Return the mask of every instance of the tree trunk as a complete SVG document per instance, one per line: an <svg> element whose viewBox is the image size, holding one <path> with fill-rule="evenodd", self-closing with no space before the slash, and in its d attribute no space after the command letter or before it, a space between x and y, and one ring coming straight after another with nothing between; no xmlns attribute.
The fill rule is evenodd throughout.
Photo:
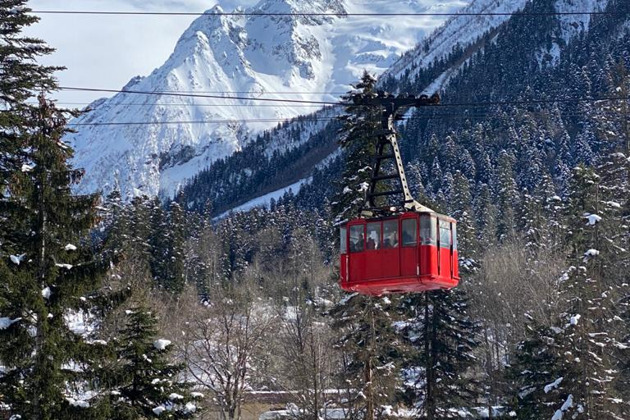
<svg viewBox="0 0 630 420"><path fill-rule="evenodd" d="M429 309L430 302L429 293L425 293L425 320L424 318L425 326L425 350L426 364L425 368L426 376L426 387L425 408L427 419L432 420L434 419L433 394L434 375L433 364L432 349L430 344L433 336L431 317Z"/></svg>
<svg viewBox="0 0 630 420"><path fill-rule="evenodd" d="M370 297L369 302L370 339L369 339L368 356L365 365L365 370L364 374L367 387L366 390L367 394L366 409L366 420L374 420L374 408L373 375L372 358L374 350L374 335L375 331L373 307L372 304L372 300Z"/></svg>

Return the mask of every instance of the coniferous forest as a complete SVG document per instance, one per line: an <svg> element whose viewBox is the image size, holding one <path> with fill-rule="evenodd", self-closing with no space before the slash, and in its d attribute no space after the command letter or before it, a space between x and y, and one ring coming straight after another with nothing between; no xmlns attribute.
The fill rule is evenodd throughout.
<svg viewBox="0 0 630 420"><path fill-rule="evenodd" d="M376 297L344 293L339 287L338 222L356 216L363 200L378 126L373 110L348 106L343 113L329 109L285 123L251 141L242 150L201 173L172 200L139 196L127 203L118 193L79 195L73 189L84 173L70 163L73 151L62 139L76 110L58 108L51 96L58 88L55 74L63 68L40 65L38 60L54 51L44 41L24 36L24 30L38 21L23 0L0 0L0 419L251 419L268 410L279 418L317 419L629 419L630 415L630 28L630 2L610 0L608 8L616 13L594 16L590 31L581 31L559 58L541 53L541 47L564 42L558 16L542 14L554 7L551 0L531 0L523 12L542 13L537 20L514 18L477 40L478 50L457 49L428 67L410 68L401 76L376 79L366 72L344 99L377 91L420 92L446 69L455 68L441 94L443 106L409 112L397 127L410 186L415 199L457 219L461 282L456 289ZM243 212L226 212L256 196L309 177L310 182L263 207Z"/></svg>

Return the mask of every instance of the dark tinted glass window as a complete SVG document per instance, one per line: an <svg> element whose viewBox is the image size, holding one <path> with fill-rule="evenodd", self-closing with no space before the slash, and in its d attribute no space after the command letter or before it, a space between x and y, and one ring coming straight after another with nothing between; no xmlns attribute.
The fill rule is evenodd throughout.
<svg viewBox="0 0 630 420"><path fill-rule="evenodd" d="M364 250L364 225L359 225L355 226L350 226L350 252L360 252Z"/></svg>
<svg viewBox="0 0 630 420"><path fill-rule="evenodd" d="M404 219L402 222L402 234L403 246L417 246L417 224L415 219Z"/></svg>
<svg viewBox="0 0 630 420"><path fill-rule="evenodd" d="M398 220L388 220L383 222L383 248L390 248L397 247L399 239L398 234Z"/></svg>
<svg viewBox="0 0 630 420"><path fill-rule="evenodd" d="M426 215L421 215L420 237L421 245L435 245L437 241L437 224L436 219L430 216Z"/></svg>
<svg viewBox="0 0 630 420"><path fill-rule="evenodd" d="M450 222L441 220L439 221L440 239L440 247L445 248L450 248L451 244L451 235Z"/></svg>
<svg viewBox="0 0 630 420"><path fill-rule="evenodd" d="M367 224L366 249L369 250L380 249L381 233L381 222L373 222Z"/></svg>

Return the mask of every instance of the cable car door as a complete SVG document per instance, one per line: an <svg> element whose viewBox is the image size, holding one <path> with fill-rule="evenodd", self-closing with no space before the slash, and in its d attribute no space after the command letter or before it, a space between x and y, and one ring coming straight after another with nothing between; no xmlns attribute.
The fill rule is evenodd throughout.
<svg viewBox="0 0 630 420"><path fill-rule="evenodd" d="M355 225L351 225L348 227L349 231L349 241L348 246L349 250L348 267L349 278L346 280L350 283L354 283L366 280L365 253L365 223Z"/></svg>
<svg viewBox="0 0 630 420"><path fill-rule="evenodd" d="M453 267L452 248L451 223L446 220L439 219L439 247L438 251L439 255L439 275L444 278L451 279L453 275Z"/></svg>
<svg viewBox="0 0 630 420"><path fill-rule="evenodd" d="M379 253L379 257L382 270L382 277L387 278L395 278L400 277L401 273L400 268L400 253L399 230L399 223L397 219L383 221L383 234L382 249Z"/></svg>
<svg viewBox="0 0 630 420"><path fill-rule="evenodd" d="M406 278L419 276L419 256L417 243L418 233L418 224L416 218L405 218L401 220L401 229L402 245L400 257L401 276Z"/></svg>

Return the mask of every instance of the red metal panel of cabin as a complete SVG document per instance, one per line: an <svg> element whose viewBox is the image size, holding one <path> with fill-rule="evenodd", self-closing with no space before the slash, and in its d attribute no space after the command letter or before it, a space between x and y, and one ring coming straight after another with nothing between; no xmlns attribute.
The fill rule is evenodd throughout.
<svg viewBox="0 0 630 420"><path fill-rule="evenodd" d="M419 252L417 246L410 246L408 247L402 247L400 251L400 275L403 277L415 277L419 275L418 268L418 260Z"/></svg>
<svg viewBox="0 0 630 420"><path fill-rule="evenodd" d="M396 278L400 277L401 273L400 268L400 247L399 246L392 248L385 248L378 251L378 262L381 266L381 273L383 278Z"/></svg>
<svg viewBox="0 0 630 420"><path fill-rule="evenodd" d="M364 252L365 256L366 273L366 277L361 280L370 279L377 279L382 278L386 276L382 253L382 251L378 249L374 250L367 250Z"/></svg>
<svg viewBox="0 0 630 420"><path fill-rule="evenodd" d="M363 281L365 280L367 276L366 257L365 252L353 252L349 254L348 269L349 277L348 281L351 283Z"/></svg>
<svg viewBox="0 0 630 420"><path fill-rule="evenodd" d="M452 278L452 263L451 252L450 248L440 247L439 250L439 268L438 273L440 277L448 281Z"/></svg>
<svg viewBox="0 0 630 420"><path fill-rule="evenodd" d="M419 247L420 269L420 276L438 276L437 258L438 254L437 251L437 247L434 245L422 245Z"/></svg>

